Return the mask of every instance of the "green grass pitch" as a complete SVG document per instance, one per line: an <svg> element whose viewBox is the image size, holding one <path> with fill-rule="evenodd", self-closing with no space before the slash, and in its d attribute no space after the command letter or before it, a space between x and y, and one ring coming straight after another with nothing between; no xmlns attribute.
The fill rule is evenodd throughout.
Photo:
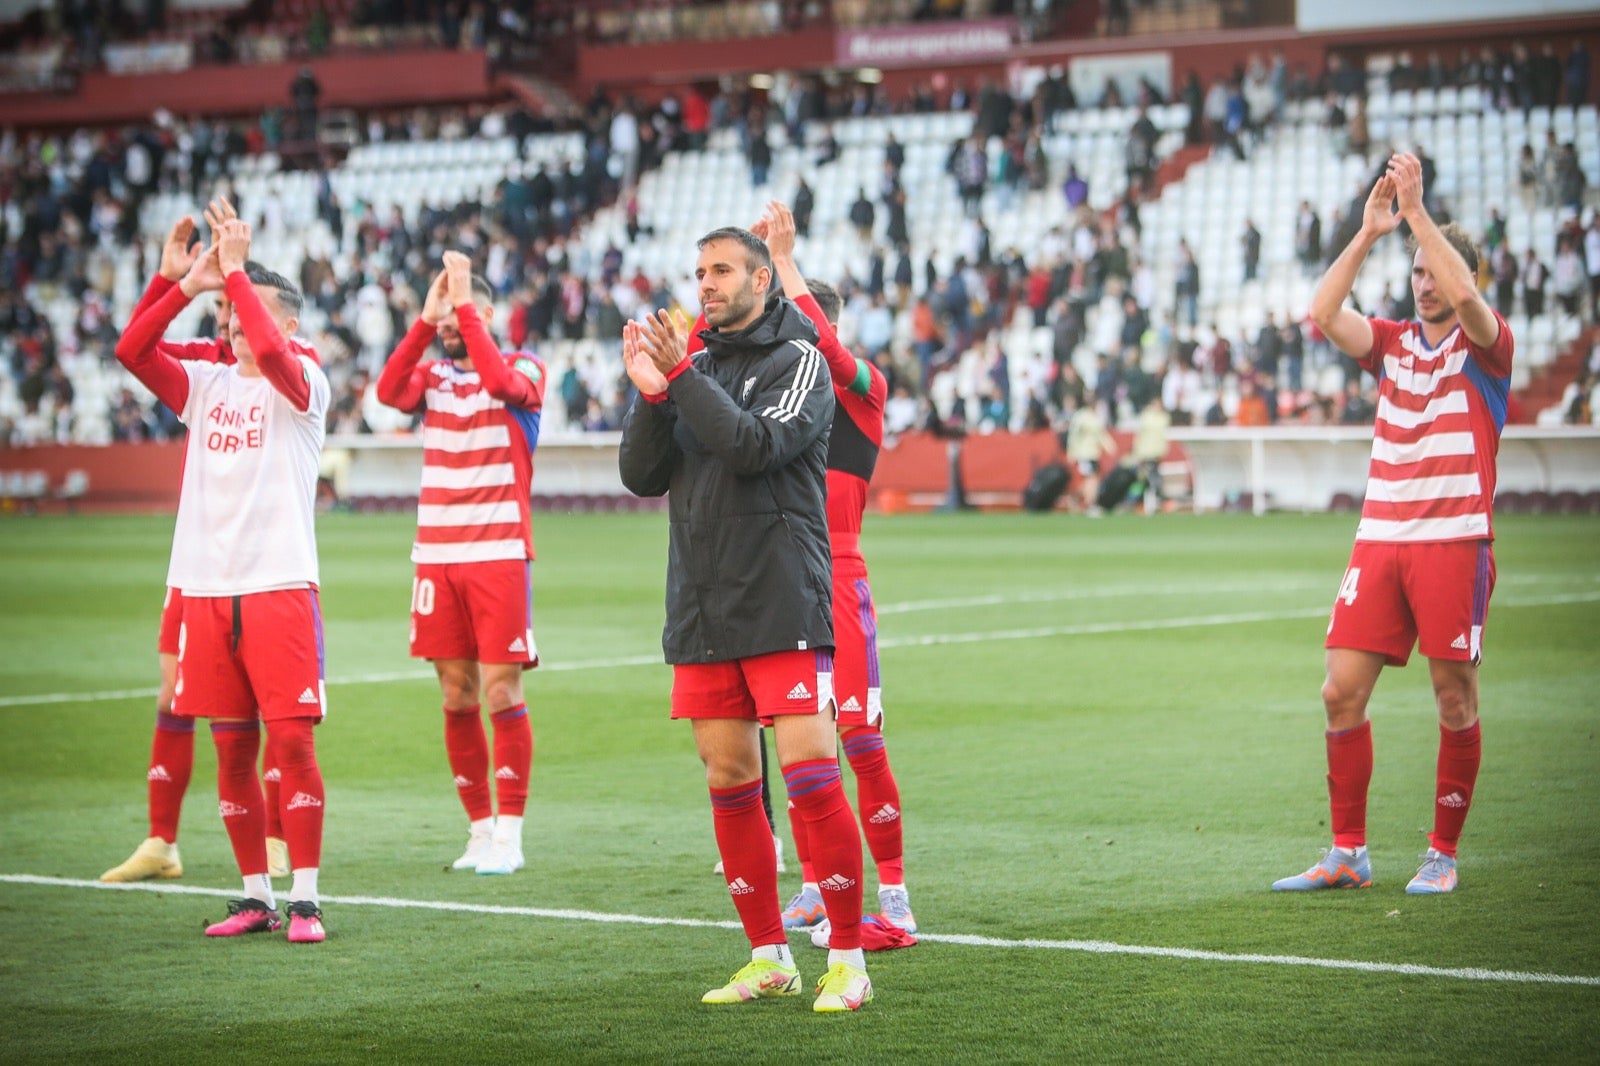
<svg viewBox="0 0 1600 1066"><path fill-rule="evenodd" d="M1377 885L1363 892L1275 896L1269 882L1311 864L1328 841L1320 698L1322 630L1354 533L1350 516L900 516L869 519L865 542L880 610L890 755L903 791L909 885L927 940L911 949L868 956L878 999L857 1016L813 1016L809 996L724 1009L697 1002L748 957L715 862L709 809L688 726L667 720L668 670L658 662L666 530L664 515L536 515L536 629L546 666L527 678L537 742L524 871L507 879L446 872L466 837L443 751L436 682L406 655L410 517L330 515L320 521L331 712L317 737L329 798L322 886L329 941L299 948L274 935L208 942L200 926L223 913L221 894L99 890L85 886L145 836L143 777L153 718L154 634L172 525L170 517L5 517L0 528L0 1061L19 1062L976 1062L1595 1061L1600 1058L1600 650L1600 520L1580 517L1502 517L1482 685L1485 755L1453 897L1405 897L1429 825L1437 731L1424 663L1385 673L1372 704L1377 759L1368 822ZM181 837L187 876L164 886L233 893L239 880L215 810L214 756L202 731ZM803 975L820 977L824 955L795 937ZM688 925L597 920L607 916L685 920Z"/></svg>

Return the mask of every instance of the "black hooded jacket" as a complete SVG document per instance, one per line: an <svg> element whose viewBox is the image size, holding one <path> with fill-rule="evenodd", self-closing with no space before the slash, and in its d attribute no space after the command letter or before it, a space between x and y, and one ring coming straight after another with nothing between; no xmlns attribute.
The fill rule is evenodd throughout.
<svg viewBox="0 0 1600 1066"><path fill-rule="evenodd" d="M826 455L834 407L832 384L812 323L790 300L776 296L753 325L733 334L708 329L700 334L706 346L670 384L666 400L635 399L624 423L618 461L623 485L639 496L669 495L669 550L663 647L667 663L724 662L778 651L832 648L831 567L825 510Z"/></svg>

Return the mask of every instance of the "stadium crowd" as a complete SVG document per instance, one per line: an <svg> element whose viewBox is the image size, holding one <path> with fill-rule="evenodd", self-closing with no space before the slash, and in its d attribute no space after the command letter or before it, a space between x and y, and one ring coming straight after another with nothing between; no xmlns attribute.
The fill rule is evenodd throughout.
<svg viewBox="0 0 1600 1066"><path fill-rule="evenodd" d="M338 244L306 256L298 279L308 299L307 327L335 386L329 428L337 433L404 430L367 395L384 359L420 306L430 264L448 247L465 248L494 285L512 347L586 338L595 342L555 371L568 428L615 430L631 397L620 360L623 323L647 307L697 304L682 279L623 273L624 252L613 243L597 256L574 236L601 205L624 203L630 240L648 231L649 206L639 203L638 177L674 152L700 149L717 130L732 130L748 152L753 184L765 184L770 128L784 127L792 144L812 144L819 181L839 149L830 124L849 117L947 109L973 112L975 136L953 144L945 167L967 210L957 249L912 249L899 173L905 153L890 139L879 186L860 189L847 214L862 239L863 276L836 278L846 303L842 331L891 381L890 431L925 422L929 407L976 428L1066 426L1075 410L1093 403L1108 424L1129 425L1157 397L1176 424L1361 423L1373 418L1372 386L1314 330L1280 311L1255 330L1227 335L1200 315L1201 280L1193 251L1180 241L1178 278L1169 298L1138 254L1141 203L1156 191L1158 133L1143 109L1168 102L1148 81L1130 102L1110 82L1098 100L1079 100L1058 67L1024 100L997 84L923 83L896 99L872 86L799 79L770 94L739 88L707 96L695 89L650 103L600 92L570 113L536 116L514 103L373 113L356 124L362 142L527 138L553 129L581 134L581 157L514 170L485 197L425 205L415 218L341 201L329 177L334 155L317 158L317 211ZM51 440L160 440L179 431L173 419L123 378L101 389L105 410L74 400L83 380L116 378L111 350L119 330L118 262L152 263L157 241L140 218L157 193L239 196L232 179L241 161L280 149L308 107L289 100L252 121L159 114L146 126L0 135L0 353L9 372L0 379L0 441L17 446ZM1512 256L1497 215L1483 231L1483 285L1502 312L1543 310L1547 284L1560 310L1592 322L1600 285L1600 220L1580 221L1589 184L1573 150L1551 135L1540 153L1525 149L1517 179L1527 201L1566 208L1553 263ZM1203 88L1191 74L1169 102L1189 105L1185 142L1224 145L1243 155L1272 137L1288 102L1320 101L1346 152L1384 154L1341 103L1368 83L1335 56L1316 76L1273 55ZM1481 89L1486 106L1509 108L1588 99L1588 59L1579 43L1564 62L1514 43L1503 54L1463 55L1449 68L1435 51L1416 69L1403 52L1387 75L1391 88L1453 84ZM1088 183L1075 167L1053 175L1040 143L1066 111L1130 103L1141 109L1126 139L1128 190L1108 212L1091 209ZM981 206L994 190L1002 209L1058 180L1071 216L1030 257L995 245ZM1324 221L1305 203L1296 222L1296 256L1308 276L1341 249L1349 214ZM267 233L284 232L283 206L272 194L237 206ZM1241 236L1247 281L1260 267L1260 232L1249 222ZM802 181L793 206L802 236L813 223L814 190ZM1051 336L1047 345L1009 343L1018 316ZM1367 310L1380 315L1408 315L1409 292ZM1087 344L1095 372L1081 375L1072 356Z"/></svg>

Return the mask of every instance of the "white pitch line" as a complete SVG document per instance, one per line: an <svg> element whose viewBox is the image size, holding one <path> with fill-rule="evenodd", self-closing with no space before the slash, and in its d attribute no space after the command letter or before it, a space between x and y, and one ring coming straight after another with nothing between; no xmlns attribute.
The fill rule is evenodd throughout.
<svg viewBox="0 0 1600 1066"><path fill-rule="evenodd" d="M1600 977L1466 967L1456 968L1284 955L1246 954L1094 941L998 938L963 934L918 934L918 941L968 947L1064 951L1098 954L1140 956L1214 962L1293 966L1474 981L1600 987ZM589 911L366 896L323 896L321 903L539 918L596 923L740 930L739 922L636 915ZM0 882L33 886L143 892L227 898L235 896L233 891L192 886L144 883L110 884L94 881L21 874L0 874Z"/></svg>
<svg viewBox="0 0 1600 1066"><path fill-rule="evenodd" d="M879 649L890 649L1166 630L1306 619L1326 615L1328 606L1271 612L1253 612L1003 630L879 639ZM155 696L158 690L151 688L108 690L79 693L54 693L0 697L0 709L66 703L94 703ZM551 663L538 668L543 672L563 672L663 665L660 655L647 655ZM1496 601L1495 607L1501 610L1600 602L1600 590L1546 596L1527 600ZM383 672L327 679L328 686L367 684L433 679L432 671L412 670ZM944 601L951 606L957 606L956 601Z"/></svg>

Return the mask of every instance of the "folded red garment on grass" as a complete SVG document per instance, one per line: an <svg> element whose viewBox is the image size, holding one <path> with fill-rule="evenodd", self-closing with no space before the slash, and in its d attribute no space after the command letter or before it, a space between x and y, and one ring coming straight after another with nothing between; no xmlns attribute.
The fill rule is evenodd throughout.
<svg viewBox="0 0 1600 1066"><path fill-rule="evenodd" d="M913 935L881 914L868 914L863 916L861 927L863 949L867 951L880 951L916 945L918 940Z"/></svg>

